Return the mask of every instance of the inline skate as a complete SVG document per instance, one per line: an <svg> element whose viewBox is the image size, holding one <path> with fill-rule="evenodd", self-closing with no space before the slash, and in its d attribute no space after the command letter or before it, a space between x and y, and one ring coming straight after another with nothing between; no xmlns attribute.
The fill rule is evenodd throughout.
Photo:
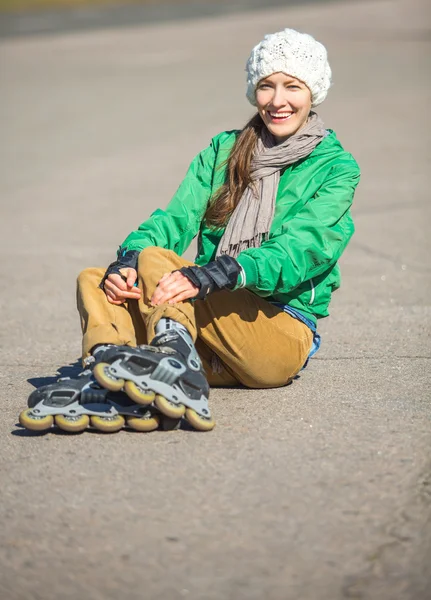
<svg viewBox="0 0 431 600"><path fill-rule="evenodd" d="M178 419L184 416L193 427L200 431L208 431L214 429L215 423L208 406L209 386L203 370L200 358L186 329L177 324L172 328L166 326L163 332L157 335L150 345L144 345L136 348L128 347L117 347L117 352L108 363L102 360L94 367L94 375L100 385L107 390L116 391L122 388L129 398L139 404L147 406L153 403L158 410L167 417Z"/></svg>
<svg viewBox="0 0 431 600"><path fill-rule="evenodd" d="M104 432L117 432L126 425L135 430L145 432L153 431L159 427L163 416L155 407L149 406L154 398L155 394L149 394L144 402L136 403L125 393L120 391L121 385L112 385L110 390L101 387L92 374L99 361L103 359L105 366L117 355L118 351L124 351L126 347L104 346L91 357L87 359L86 369L75 378L60 378L56 383L41 387L32 392L28 400L28 408L19 414L19 421L22 426L28 429L41 432L50 429L54 423L61 429L70 433L80 433L90 426Z"/></svg>

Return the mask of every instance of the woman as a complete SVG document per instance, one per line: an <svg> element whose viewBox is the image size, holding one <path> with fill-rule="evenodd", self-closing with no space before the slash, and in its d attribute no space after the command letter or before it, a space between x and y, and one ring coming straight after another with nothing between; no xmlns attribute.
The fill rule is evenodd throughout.
<svg viewBox="0 0 431 600"><path fill-rule="evenodd" d="M330 86L331 73L325 48L310 36L287 29L265 37L253 50L247 64L247 98L258 110L242 131L222 132L194 159L185 178L166 210L158 210L122 243L116 261L105 269L85 269L78 278L78 303L83 333L83 357L86 370L76 380L64 380L34 391L29 398L29 409L20 415L21 424L30 429L45 430L55 421L60 428L73 432L84 430L89 423L103 431L117 431L125 424L142 432L158 428L162 415L178 420L184 415L197 430L210 430L215 426L208 404L209 386L242 385L253 388L277 387L289 383L319 346L320 338L316 331L317 319L327 316L332 291L339 287L338 261L354 230L349 210L360 174L356 161L341 147L334 132L326 128L312 109L324 100ZM198 234L198 252L194 265L180 257Z"/></svg>

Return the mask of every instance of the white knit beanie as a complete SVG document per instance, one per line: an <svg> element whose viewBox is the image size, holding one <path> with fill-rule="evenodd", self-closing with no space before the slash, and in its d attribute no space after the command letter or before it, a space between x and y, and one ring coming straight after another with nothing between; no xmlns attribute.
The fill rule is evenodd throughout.
<svg viewBox="0 0 431 600"><path fill-rule="evenodd" d="M247 97L252 105L256 105L255 93L258 82L262 79L278 72L282 72L304 82L311 91L312 105L314 107L322 103L326 96L331 83L331 70L327 58L327 53L325 47L311 36L291 29L286 29L277 33L266 35L264 39L257 45L253 49L247 63Z"/></svg>

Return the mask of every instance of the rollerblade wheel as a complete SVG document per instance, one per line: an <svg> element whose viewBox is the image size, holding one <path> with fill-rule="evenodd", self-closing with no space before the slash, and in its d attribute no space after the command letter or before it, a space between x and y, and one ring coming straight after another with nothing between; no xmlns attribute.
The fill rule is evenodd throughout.
<svg viewBox="0 0 431 600"><path fill-rule="evenodd" d="M19 416L19 423L27 429L35 431L44 431L49 429L53 425L54 419L52 415L47 415L42 417L36 416L30 408L21 412Z"/></svg>
<svg viewBox="0 0 431 600"><path fill-rule="evenodd" d="M156 430L159 427L161 419L159 415L154 414L148 417L127 417L127 426L131 428L136 431L144 432L148 432Z"/></svg>
<svg viewBox="0 0 431 600"><path fill-rule="evenodd" d="M122 429L125 423L124 418L120 415L115 415L111 417L91 416L91 425L98 430L106 433L110 433L117 432Z"/></svg>
<svg viewBox="0 0 431 600"><path fill-rule="evenodd" d="M100 362L95 365L93 372L96 379L100 385L104 388L109 390L113 392L118 392L123 388L124 384L124 380L116 378L110 374L109 369L110 365L108 363Z"/></svg>
<svg viewBox="0 0 431 600"><path fill-rule="evenodd" d="M150 390L146 391L137 386L134 382L130 381L126 381L124 385L124 390L129 397L135 402L139 404L145 405L149 405L154 401L155 397L155 393Z"/></svg>
<svg viewBox="0 0 431 600"><path fill-rule="evenodd" d="M181 404L176 405L168 400L164 397L160 395L156 395L155 402L156 407L166 416L176 419L177 418L181 418L185 413L185 406Z"/></svg>
<svg viewBox="0 0 431 600"><path fill-rule="evenodd" d="M186 408L186 419L196 430L201 431L208 431L212 430L215 426L215 422L213 418L209 418L203 417L199 415L191 408Z"/></svg>
<svg viewBox="0 0 431 600"><path fill-rule="evenodd" d="M79 433L85 430L88 426L90 422L90 419L88 415L72 416L60 415L56 415L55 420L56 425L62 430L71 433Z"/></svg>

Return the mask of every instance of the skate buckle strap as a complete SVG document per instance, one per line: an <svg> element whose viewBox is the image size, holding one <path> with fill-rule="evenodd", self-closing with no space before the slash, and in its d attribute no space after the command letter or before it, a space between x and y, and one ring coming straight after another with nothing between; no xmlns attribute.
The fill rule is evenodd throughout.
<svg viewBox="0 0 431 600"><path fill-rule="evenodd" d="M192 371L200 371L202 364L199 355L194 345L191 336L184 327L184 331L178 328L174 328L163 333L158 335L153 342L156 340L156 347L161 349L166 348L175 353L178 352L165 345L172 342L176 342L180 337L189 349L189 354L185 357L182 351L183 358L186 358L188 366Z"/></svg>
<svg viewBox="0 0 431 600"><path fill-rule="evenodd" d="M82 389L80 395L80 404L92 403L96 402L105 403L106 394L106 390L101 388L97 382L90 380Z"/></svg>
<svg viewBox="0 0 431 600"><path fill-rule="evenodd" d="M96 361L95 357L92 355L85 357L83 361L83 366L84 366L86 371L91 368L91 365L94 365Z"/></svg>
<svg viewBox="0 0 431 600"><path fill-rule="evenodd" d="M165 383L168 385L173 385L180 376L186 371L186 367L179 361L173 357L166 357L161 360L153 372L150 378Z"/></svg>
<svg viewBox="0 0 431 600"><path fill-rule="evenodd" d="M156 340L156 346L157 348L166 346L169 342L176 341L178 338L178 332L176 331L166 331L166 332L160 335L156 336L155 340L152 341L155 342Z"/></svg>
<svg viewBox="0 0 431 600"><path fill-rule="evenodd" d="M202 366L201 360L197 351L194 345L190 348L190 353L188 357L187 358L187 363L189 368L194 371L200 371Z"/></svg>
<svg viewBox="0 0 431 600"><path fill-rule="evenodd" d="M176 351L168 346L155 346L144 344L141 345L137 348L152 352L155 354L161 353L162 354L175 355Z"/></svg>
<svg viewBox="0 0 431 600"><path fill-rule="evenodd" d="M77 376L78 378L86 376L90 374L91 373L91 369L87 368L86 369L78 373ZM73 379L69 376L64 376L66 377L61 377L57 379L57 382L71 381Z"/></svg>

